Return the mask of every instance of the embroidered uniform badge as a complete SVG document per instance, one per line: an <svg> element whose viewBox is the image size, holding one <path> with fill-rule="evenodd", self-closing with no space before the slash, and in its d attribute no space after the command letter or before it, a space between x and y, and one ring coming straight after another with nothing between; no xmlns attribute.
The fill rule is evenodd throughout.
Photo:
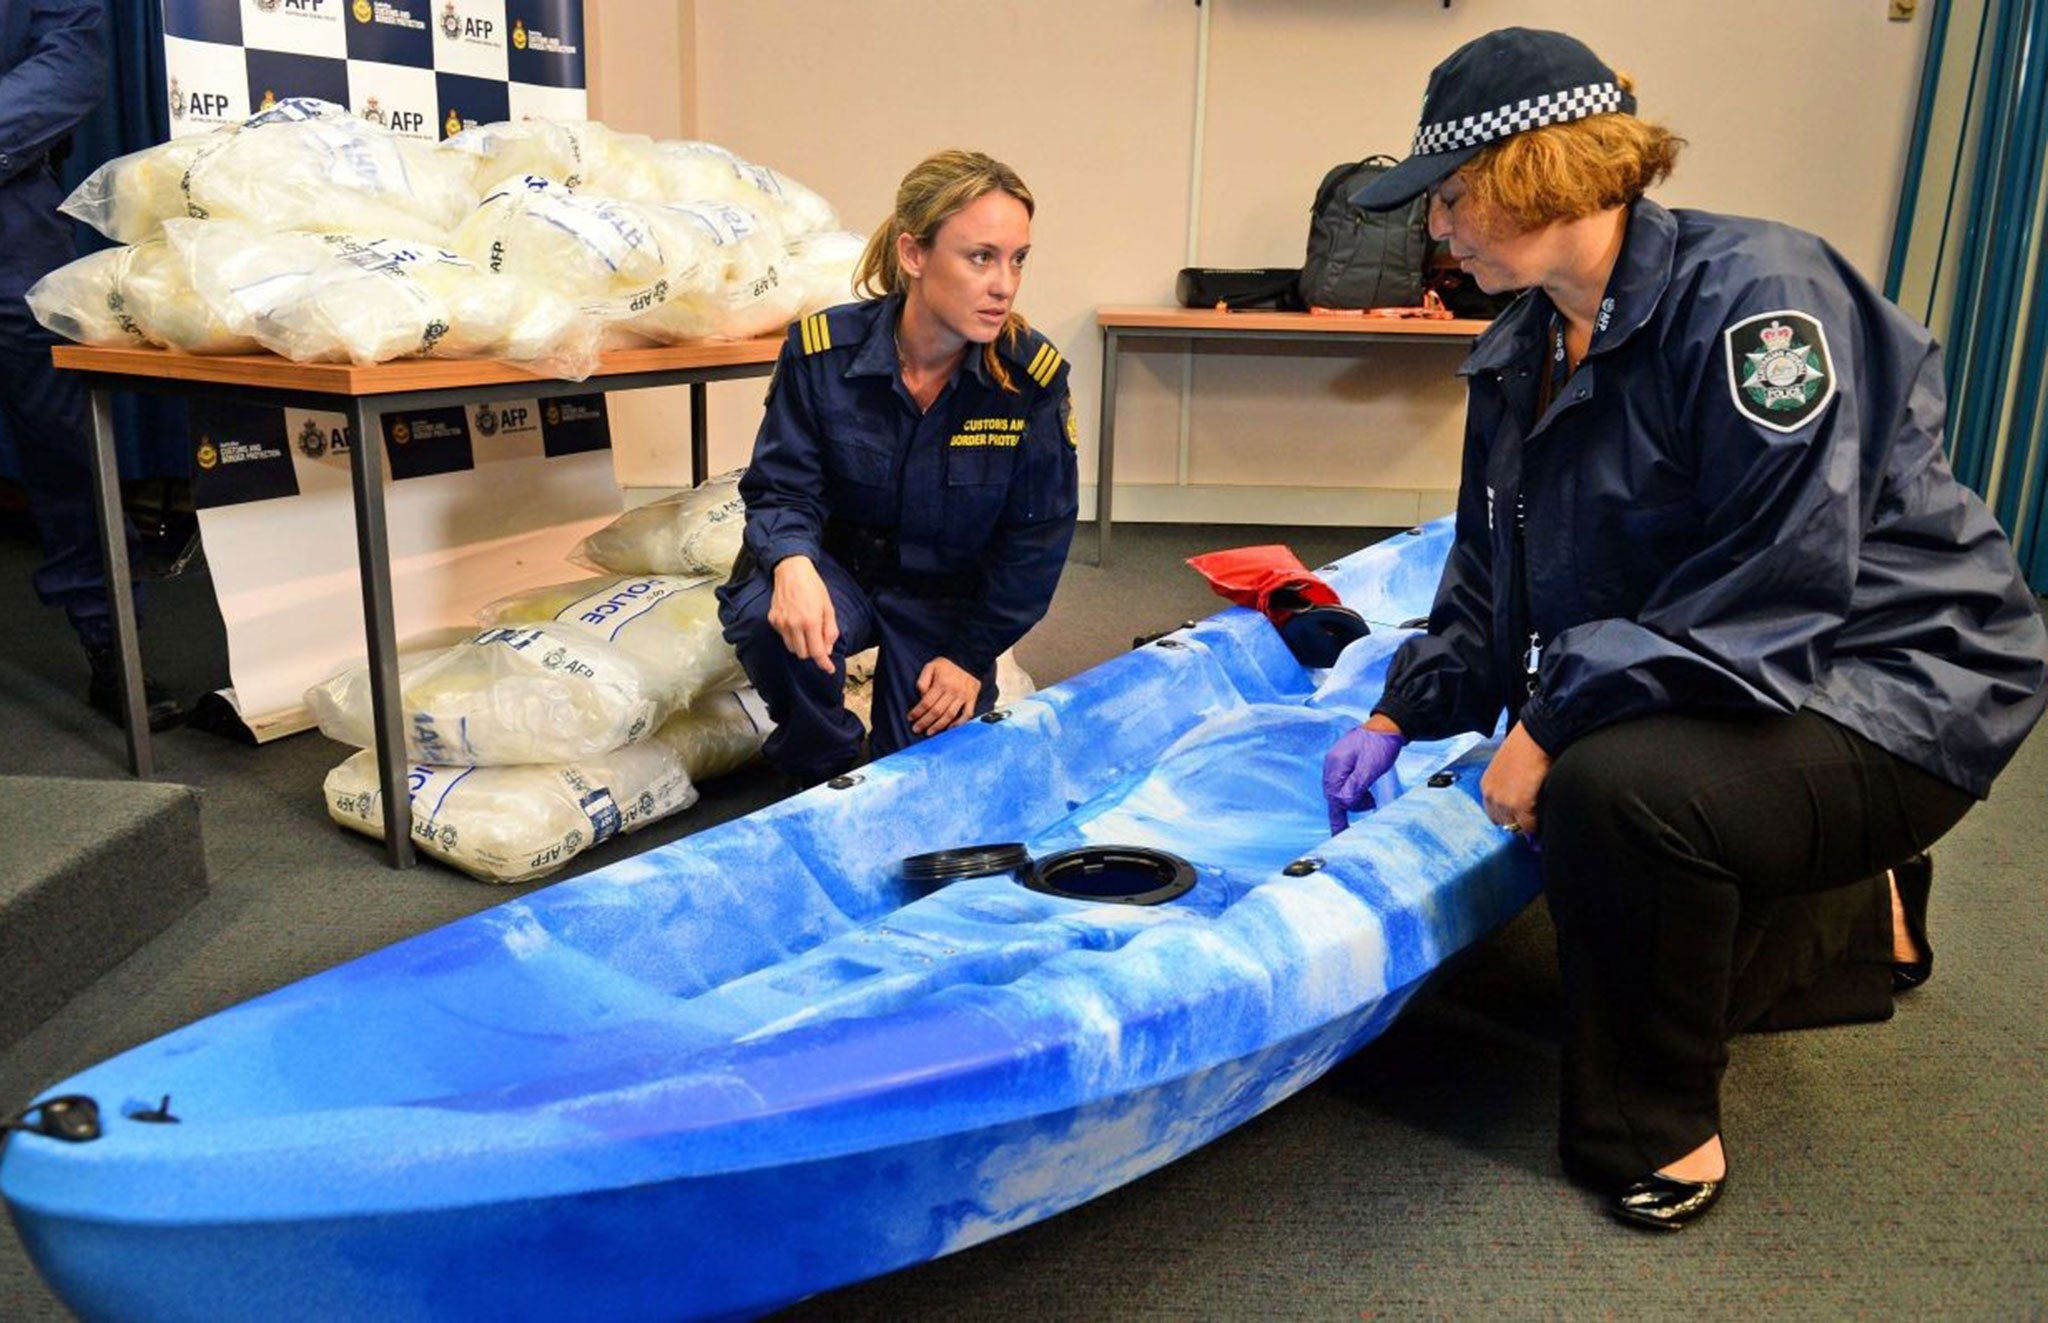
<svg viewBox="0 0 2048 1323"><path fill-rule="evenodd" d="M1724 334L1731 396L1738 411L1763 426L1786 434L1797 430L1821 412L1836 390L1836 375L1830 359L1824 331L1817 319L1797 310L1781 310L1752 316L1730 326Z"/></svg>

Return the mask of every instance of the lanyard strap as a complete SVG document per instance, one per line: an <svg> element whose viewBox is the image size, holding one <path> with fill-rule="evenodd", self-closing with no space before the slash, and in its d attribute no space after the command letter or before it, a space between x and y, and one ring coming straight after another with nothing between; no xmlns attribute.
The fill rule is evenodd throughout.
<svg viewBox="0 0 2048 1323"><path fill-rule="evenodd" d="M1537 400L1532 427L1542 419L1570 376L1571 370L1567 363L1565 337L1561 318L1554 312L1548 322L1547 336L1550 351L1539 375Z"/></svg>
<svg viewBox="0 0 2048 1323"><path fill-rule="evenodd" d="M1513 513L1513 532L1517 573L1512 584L1514 615L1520 627L1527 630L1528 640L1522 660L1526 693L1533 696L1537 692L1542 641L1533 619L1533 597L1530 586L1526 543L1527 511L1523 482L1518 478ZM1531 430L1543 418L1570 374L1561 318L1553 312L1548 325L1549 353L1539 373L1537 400Z"/></svg>

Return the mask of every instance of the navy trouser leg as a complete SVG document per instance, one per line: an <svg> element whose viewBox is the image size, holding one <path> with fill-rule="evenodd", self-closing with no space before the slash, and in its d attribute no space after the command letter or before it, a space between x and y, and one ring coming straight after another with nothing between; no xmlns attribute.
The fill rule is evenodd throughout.
<svg viewBox="0 0 2048 1323"><path fill-rule="evenodd" d="M916 680L923 669L939 652L940 642L949 636L954 622L972 605L957 599L917 598L888 587L877 593L874 603L879 647L871 715L870 749L878 758L924 738L912 731L907 715L920 699ZM980 676L981 686L974 710L976 715L992 710L996 696L993 664Z"/></svg>
<svg viewBox="0 0 2048 1323"><path fill-rule="evenodd" d="M1774 1007L1804 1005L1801 1023L1816 1023L1815 1005L1835 1020L1883 1018L1890 1008L1890 906L1884 871L1930 845L1962 817L1972 798L1815 713L1740 722L1666 714L1604 728L1568 748L1552 768L1539 798L1543 874L1558 933L1565 1011L1560 1146L1568 1171L1586 1180L1617 1183L1648 1173L1688 1153L1720 1131L1719 1091L1730 1035L1750 1026L1768 1027Z"/></svg>
<svg viewBox="0 0 2048 1323"><path fill-rule="evenodd" d="M37 324L20 296L0 294L0 404L13 437L23 485L39 537L43 559L32 580L42 602L62 609L87 647L107 646L113 637L97 520L91 455L92 433L88 398L76 374L55 369L49 355L56 339ZM124 532L134 553L134 532L124 519Z"/></svg>
<svg viewBox="0 0 2048 1323"><path fill-rule="evenodd" d="M773 594L771 572L758 568L749 577L718 589L724 637L732 644L753 686L762 697L777 726L764 745L764 754L775 767L808 785L835 775L859 763L864 728L844 704L847 656L873 645L876 630L874 613L867 595L830 556L821 556L815 563L833 602L839 633L831 673L793 655L767 620Z"/></svg>

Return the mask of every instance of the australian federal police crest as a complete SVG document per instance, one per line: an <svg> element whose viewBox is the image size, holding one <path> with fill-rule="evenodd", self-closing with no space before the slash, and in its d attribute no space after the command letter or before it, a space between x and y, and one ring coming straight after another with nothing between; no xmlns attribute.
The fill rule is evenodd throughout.
<svg viewBox="0 0 2048 1323"><path fill-rule="evenodd" d="M1752 316L1729 327L1725 334L1731 395L1738 410L1762 426L1781 432L1794 432L1819 413L1836 392L1836 374L1829 356L1823 328L1815 318L1795 310L1781 310Z"/></svg>

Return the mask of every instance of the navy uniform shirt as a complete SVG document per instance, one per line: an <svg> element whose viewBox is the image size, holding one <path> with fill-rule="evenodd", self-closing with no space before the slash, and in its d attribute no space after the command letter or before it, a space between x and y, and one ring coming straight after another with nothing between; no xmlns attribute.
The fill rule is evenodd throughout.
<svg viewBox="0 0 2048 1323"><path fill-rule="evenodd" d="M73 258L70 225L55 211L63 193L43 162L106 93L107 59L103 0L0 0L0 297L17 296L47 271Z"/></svg>
<svg viewBox="0 0 2048 1323"><path fill-rule="evenodd" d="M901 383L894 339L901 295L830 308L792 325L780 355L750 465L739 486L747 508L746 547L763 571L792 554L817 559L825 549L827 523L858 529L894 542L894 580L911 588L936 581L961 586L944 594L971 599L938 651L971 673L981 673L1045 614L1063 568L1077 512L1077 471L1066 362L1050 342L1034 331L996 344L1013 384L1006 389L990 370L979 345L970 345L958 370L927 411L920 413Z"/></svg>
<svg viewBox="0 0 2048 1323"><path fill-rule="evenodd" d="M1630 208L1625 239L1584 359L1545 404L1541 387L1555 347L1549 298L1533 290L1497 319L1467 360L1468 422L1454 547L1425 633L1396 654L1379 708L1417 738L1493 727L1504 708L1553 756L1596 727L1664 710L1753 716L1812 708L1899 757L1981 797L2043 711L2048 635L2006 539L1983 503L1953 477L1944 458L1945 391L1939 352L1927 331L1885 300L1822 240L1780 224L1664 208L1643 199Z"/></svg>
<svg viewBox="0 0 2048 1323"><path fill-rule="evenodd" d="M102 0L0 0L0 181L7 181L35 166L96 106L105 92L107 59Z"/></svg>

